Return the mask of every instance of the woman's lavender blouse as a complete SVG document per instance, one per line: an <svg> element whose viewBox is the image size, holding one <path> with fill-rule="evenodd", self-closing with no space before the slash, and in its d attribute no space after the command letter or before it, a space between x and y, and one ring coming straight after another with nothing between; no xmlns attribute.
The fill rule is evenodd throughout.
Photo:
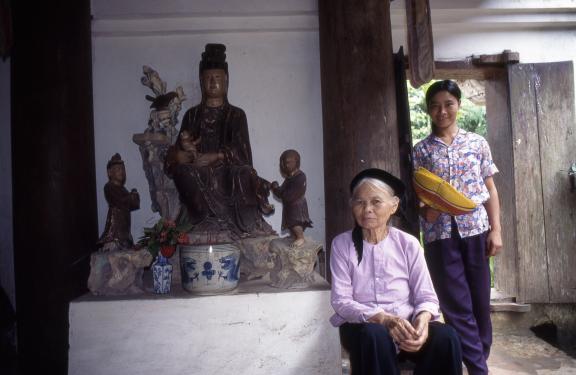
<svg viewBox="0 0 576 375"><path fill-rule="evenodd" d="M360 265L352 240L351 231L340 234L333 240L330 263L332 278L331 303L336 313L329 319L334 326L341 326L344 322L357 323L365 322L380 311L406 319L411 320L424 310L433 314L433 320L439 319L439 303L426 265L422 248L416 238L393 227L389 227L389 235L376 245L364 241L363 256Z"/></svg>

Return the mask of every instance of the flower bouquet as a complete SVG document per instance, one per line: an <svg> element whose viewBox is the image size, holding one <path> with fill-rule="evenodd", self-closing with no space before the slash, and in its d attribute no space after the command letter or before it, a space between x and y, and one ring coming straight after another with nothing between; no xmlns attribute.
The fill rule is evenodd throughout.
<svg viewBox="0 0 576 375"><path fill-rule="evenodd" d="M138 244L147 248L151 255L155 258L160 255L166 258L170 258L174 254L177 244L188 244L189 242L187 232L191 230L192 226L187 224L183 225L176 225L174 221L173 221L162 218L152 227L146 227L143 229L144 235L139 239Z"/></svg>

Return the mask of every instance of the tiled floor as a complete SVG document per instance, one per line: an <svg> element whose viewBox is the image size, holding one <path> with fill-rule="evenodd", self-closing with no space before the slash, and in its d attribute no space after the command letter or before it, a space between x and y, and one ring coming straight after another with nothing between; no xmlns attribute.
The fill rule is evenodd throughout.
<svg viewBox="0 0 576 375"><path fill-rule="evenodd" d="M514 334L503 334L495 333L491 356L488 361L490 369L492 375L521 375L525 374L544 375L576 375L576 360L542 340L538 338L530 331L526 330L527 331Z"/></svg>

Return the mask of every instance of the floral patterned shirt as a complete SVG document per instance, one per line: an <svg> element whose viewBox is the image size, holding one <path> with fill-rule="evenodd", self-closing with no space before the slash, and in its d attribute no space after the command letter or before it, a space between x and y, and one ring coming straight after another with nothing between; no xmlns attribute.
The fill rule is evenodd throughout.
<svg viewBox="0 0 576 375"><path fill-rule="evenodd" d="M490 198L484 179L499 172L493 161L488 143L483 137L460 128L451 145L447 145L439 138L432 134L414 146L413 157L414 168L423 167L447 181L454 187L477 204L477 208L472 213L454 216L461 238L473 236L484 232L489 229L488 215L483 204ZM424 232L424 242L428 243L442 239L451 238L451 216L447 214L441 214L436 222L430 224L420 217L421 227Z"/></svg>

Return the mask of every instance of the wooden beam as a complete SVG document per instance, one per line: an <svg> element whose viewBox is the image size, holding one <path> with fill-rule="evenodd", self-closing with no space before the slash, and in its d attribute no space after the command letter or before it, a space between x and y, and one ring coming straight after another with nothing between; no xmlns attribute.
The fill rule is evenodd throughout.
<svg viewBox="0 0 576 375"><path fill-rule="evenodd" d="M365 168L378 167L400 176L394 69L392 50L390 13L388 0L319 0L322 101L324 134L324 152L326 219L326 240L328 247L336 234L352 228L353 223L349 206L349 182L354 175Z"/></svg>
<svg viewBox="0 0 576 375"><path fill-rule="evenodd" d="M13 2L15 42L11 59L12 93L12 132L14 252L15 262L19 370L24 374L36 372L40 363L44 372L52 374L66 374L68 349L68 304L70 300L87 292L86 283L88 277L90 256L98 236L92 95L90 9L90 0L42 2L35 5L33 12L27 2Z"/></svg>
<svg viewBox="0 0 576 375"><path fill-rule="evenodd" d="M501 54L497 54L489 55L485 54L478 56L472 56L472 62L476 65L506 65L510 64L519 63L520 60L518 52L513 52L510 50L504 50Z"/></svg>
<svg viewBox="0 0 576 375"><path fill-rule="evenodd" d="M410 68L410 81L412 86L416 88L429 81L434 77L434 51L432 29L429 0L406 0L407 35L408 39Z"/></svg>
<svg viewBox="0 0 576 375"><path fill-rule="evenodd" d="M470 79L485 80L500 76L504 73L506 73L506 66L484 66L476 65L470 58L465 60L453 61L439 61L435 62L435 72L434 79L448 79L463 80Z"/></svg>

